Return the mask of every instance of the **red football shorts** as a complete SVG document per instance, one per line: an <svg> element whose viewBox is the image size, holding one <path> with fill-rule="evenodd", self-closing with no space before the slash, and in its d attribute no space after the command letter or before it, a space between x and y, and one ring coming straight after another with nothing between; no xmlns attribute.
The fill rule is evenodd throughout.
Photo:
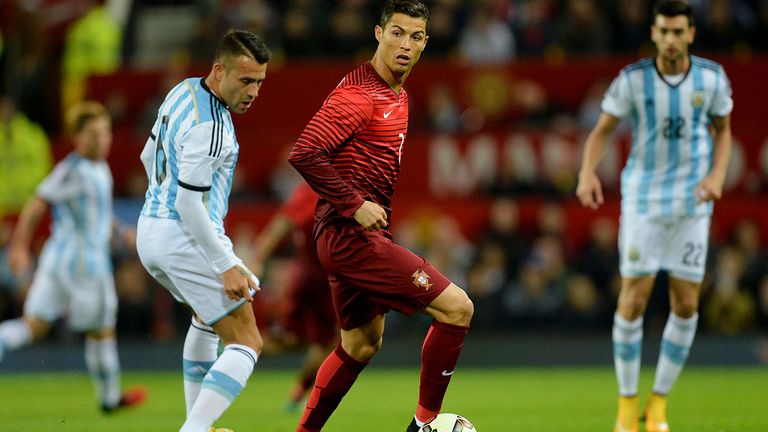
<svg viewBox="0 0 768 432"><path fill-rule="evenodd" d="M369 322L378 315L393 310L409 315L428 306L451 282L422 257L394 243L386 231L367 231L359 225L335 225L324 228L319 234L316 243L318 256L328 274L339 326L345 330L356 328Z"/></svg>

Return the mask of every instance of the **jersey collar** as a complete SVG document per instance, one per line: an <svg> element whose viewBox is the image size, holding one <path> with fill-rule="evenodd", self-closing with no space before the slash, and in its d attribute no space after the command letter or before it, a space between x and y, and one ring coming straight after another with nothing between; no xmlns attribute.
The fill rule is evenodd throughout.
<svg viewBox="0 0 768 432"><path fill-rule="evenodd" d="M205 82L205 77L201 77L200 80L201 87L215 98L220 104L222 106L228 109L228 108L227 104L223 101L209 88Z"/></svg>

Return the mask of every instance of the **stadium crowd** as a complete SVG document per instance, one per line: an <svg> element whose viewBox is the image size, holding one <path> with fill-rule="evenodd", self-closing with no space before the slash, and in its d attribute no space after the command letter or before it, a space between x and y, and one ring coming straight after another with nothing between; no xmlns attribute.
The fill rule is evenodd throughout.
<svg viewBox="0 0 768 432"><path fill-rule="evenodd" d="M19 315L28 280L13 278L3 257L15 215L53 162L49 139L60 135L60 112L86 95L89 75L113 73L123 67L166 68L175 73L174 65L193 65L209 61L213 45L228 28L243 28L263 34L281 62L342 58L367 59L375 46L370 30L377 20L378 3L370 0L151 0L117 2L85 0L6 1L0 7L0 202L0 320ZM524 193L500 182L487 190L491 204L482 234L469 239L450 216L413 218L400 223L395 234L401 244L427 257L460 286L466 287L479 312L472 327L490 331L513 328L606 330L610 327L619 281L616 220L601 217L591 224L587 243L574 246L564 233L563 201L572 197L572 189L547 182L528 187ZM650 0L609 1L605 0L434 0L428 48L424 57L477 65L510 63L522 58L546 58L561 62L571 57L650 54ZM701 311L704 330L731 335L768 328L768 252L761 240L760 224L744 219L711 244ZM124 337L149 335L158 340L179 337L189 318L146 274L132 249L122 246L114 255L120 309L117 329ZM696 52L716 53L741 58L768 51L768 0L693 0L700 37L696 40ZM437 91L426 127L450 132L459 128L460 119ZM542 195L549 199L540 208L535 229L521 229L518 202L520 195ZM661 327L667 314L665 280L660 277L649 307L648 321ZM268 328L281 299L279 289L260 296L256 305L262 328ZM271 264L266 281L279 288L294 251L287 245ZM247 257L259 227L244 225L236 228L232 237L240 256ZM582 101L583 111L569 113L583 127L594 122L594 99ZM534 125L546 129L554 117L545 108ZM148 111L153 112L157 101L147 100ZM605 87L598 87L592 96L599 99ZM123 201L130 203L138 198L124 195ZM530 89L534 97L546 89ZM161 21L170 15L175 22Z"/></svg>

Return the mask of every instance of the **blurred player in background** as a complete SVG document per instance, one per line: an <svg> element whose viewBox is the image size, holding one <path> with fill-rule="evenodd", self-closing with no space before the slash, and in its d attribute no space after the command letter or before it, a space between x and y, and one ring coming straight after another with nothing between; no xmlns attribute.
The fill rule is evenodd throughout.
<svg viewBox="0 0 768 432"><path fill-rule="evenodd" d="M331 351L337 342L337 331L335 317L327 273L318 259L313 240L314 210L319 197L305 182L301 182L294 190L288 199L256 239L256 249L251 268L257 276L262 277L265 271L266 264L281 243L289 236L293 236L298 250L282 302L279 318L279 333L274 333L265 343L265 349L275 353L306 346L307 353L297 381L289 396L287 409L295 410L313 386L316 374L322 362Z"/></svg>
<svg viewBox="0 0 768 432"><path fill-rule="evenodd" d="M183 349L184 386L187 416L181 432L207 432L243 389L254 368L263 344L250 303L259 283L234 253L230 239L225 235L223 222L228 208L228 200L239 150L230 112L245 113L257 96L264 80L271 53L261 37L246 31L229 31L218 45L211 71L206 78L188 78L172 89L159 109L158 116L141 156L149 181L145 203L138 223L137 247L141 261L150 274L178 300L191 308L193 315ZM224 345L224 352L217 357L219 340Z"/></svg>
<svg viewBox="0 0 768 432"><path fill-rule="evenodd" d="M657 49L656 57L640 61L624 68L608 90L602 103L602 115L586 140L577 193L583 205L596 209L603 203L602 186L595 172L607 139L622 117L631 115L633 126L632 149L623 171L621 184L622 204L619 241L622 281L613 328L614 359L619 388L619 408L615 428L617 432L637 432L639 425L638 383L643 332L643 316L658 270L668 270L670 281L670 313L664 330L654 384L645 412L646 430L650 432L669 431L666 416L667 396L685 364L697 328L699 299L704 275L713 202L721 197L732 146L730 115L733 106L730 84L722 67L714 62L688 54L695 35L691 8L685 1L669 0L656 3L651 34Z"/></svg>
<svg viewBox="0 0 768 432"><path fill-rule="evenodd" d="M423 343L420 389L416 413L407 430L415 432L428 423L440 412L444 396L453 373L473 314L473 305L464 291L451 282L423 258L395 244L389 231L390 206L407 131L408 115L408 95L402 86L426 46L429 11L420 0L389 0L386 4L374 34L379 44L373 58L344 77L306 127L289 156L289 161L320 196L315 215L315 242L320 261L328 273L341 334L341 343L326 359L320 368L297 432L320 431L359 374L381 347L386 312L393 309L408 315L419 311L435 317Z"/></svg>
<svg viewBox="0 0 768 432"><path fill-rule="evenodd" d="M145 399L145 391L140 388L121 394L119 363L115 329L117 312L117 302L111 257L110 243L116 226L112 206L113 179L106 159L112 142L111 117L102 105L94 102L83 102L69 110L66 121L74 143L74 151L59 163L37 188L36 195L27 201L21 213L12 237L7 257L11 269L20 276L31 267L31 247L36 227L51 206L53 218L51 233L42 251L24 307L23 318L4 321L0 326L0 360L6 351L14 350L40 340L47 334L58 319L66 317L72 329L85 332L85 361L103 412L108 413L120 408L137 405ZM129 238L123 240L132 244L133 232L121 230Z"/></svg>

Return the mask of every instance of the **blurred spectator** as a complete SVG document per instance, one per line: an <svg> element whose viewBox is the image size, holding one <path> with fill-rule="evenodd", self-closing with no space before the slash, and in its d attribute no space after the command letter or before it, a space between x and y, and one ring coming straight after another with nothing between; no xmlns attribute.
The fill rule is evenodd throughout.
<svg viewBox="0 0 768 432"><path fill-rule="evenodd" d="M753 49L764 51L768 48L768 0L758 0L756 7L756 26L751 39L751 45Z"/></svg>
<svg viewBox="0 0 768 432"><path fill-rule="evenodd" d="M288 58L299 57L318 57L322 55L327 44L328 34L328 25L329 17L320 0L291 0L282 18L282 46Z"/></svg>
<svg viewBox="0 0 768 432"><path fill-rule="evenodd" d="M696 34L696 44L701 51L734 53L735 48L745 48L748 41L748 32L755 22L753 13L747 6L737 0L707 0L702 8L703 15L697 25L700 29Z"/></svg>
<svg viewBox="0 0 768 432"><path fill-rule="evenodd" d="M556 5L554 0L529 0L520 3L520 11L516 14L516 18L513 23L515 38L520 55L537 56L542 55L556 41L556 26L554 21Z"/></svg>
<svg viewBox="0 0 768 432"><path fill-rule="evenodd" d="M436 0L431 8L428 32L429 36L428 48L424 52L423 57L430 58L442 59L455 56L460 32L461 22L461 18L464 12L464 8L461 1L457 0Z"/></svg>
<svg viewBox="0 0 768 432"><path fill-rule="evenodd" d="M462 129L462 119L459 106L456 101L451 87L443 82L434 84L429 90L428 93L427 109L429 117L429 125L432 130L440 132L457 132Z"/></svg>
<svg viewBox="0 0 768 432"><path fill-rule="evenodd" d="M648 29L651 24L648 12L651 6L649 0L625 0L616 3L615 19L612 20L613 27L612 32L612 47L618 52L626 53L643 54L652 50L652 45L648 33Z"/></svg>
<svg viewBox="0 0 768 432"><path fill-rule="evenodd" d="M735 247L726 247L720 251L714 271L713 284L703 306L703 317L707 326L714 331L725 334L736 334L748 329L754 324L756 317L755 300L739 286L739 279L744 267L745 256Z"/></svg>
<svg viewBox="0 0 768 432"><path fill-rule="evenodd" d="M468 24L462 29L459 41L459 50L460 58L468 63L477 65L490 64L499 64L511 61L516 55L515 39L510 27L507 23L495 15L492 6L489 2L478 2L472 11Z"/></svg>
<svg viewBox="0 0 768 432"><path fill-rule="evenodd" d="M102 3L104 1L94 1L92 6L87 13L76 21L67 32L66 37L62 62L62 112L66 112L70 107L83 100L86 94L87 78L93 74L106 74L115 72L121 63L122 39L122 29Z"/></svg>
<svg viewBox="0 0 768 432"><path fill-rule="evenodd" d="M9 95L0 95L0 218L7 214L15 214L34 193L38 184L52 168L52 159L51 150L48 138L41 126L29 120L23 113L16 111L14 104Z"/></svg>
<svg viewBox="0 0 768 432"><path fill-rule="evenodd" d="M603 13L594 0L567 0L565 10L561 15L558 27L558 41L568 55L600 55L609 51L611 38L609 25Z"/></svg>
<svg viewBox="0 0 768 432"><path fill-rule="evenodd" d="M373 51L371 43L371 30L374 26L374 22L367 13L365 0L340 0L331 14L330 21L331 25L330 32L330 38L331 48L325 53L331 56L346 58L367 58Z"/></svg>
<svg viewBox="0 0 768 432"><path fill-rule="evenodd" d="M606 328L610 321L604 314L604 304L606 299L602 297L596 288L594 283L588 276L576 274L567 279L563 314L560 324L566 326L569 330L580 329L591 329Z"/></svg>
<svg viewBox="0 0 768 432"><path fill-rule="evenodd" d="M589 229L589 236L585 246L578 251L575 269L592 280L601 297L614 301L618 293L620 284L619 265L619 257L617 245L617 235L618 229L614 220L606 217L599 217L593 221Z"/></svg>
<svg viewBox="0 0 768 432"><path fill-rule="evenodd" d="M550 235L545 235L535 240L529 257L521 269L519 278L506 287L502 300L504 306L505 320L508 324L538 326L555 324L563 307L568 276L561 243L558 237Z"/></svg>

